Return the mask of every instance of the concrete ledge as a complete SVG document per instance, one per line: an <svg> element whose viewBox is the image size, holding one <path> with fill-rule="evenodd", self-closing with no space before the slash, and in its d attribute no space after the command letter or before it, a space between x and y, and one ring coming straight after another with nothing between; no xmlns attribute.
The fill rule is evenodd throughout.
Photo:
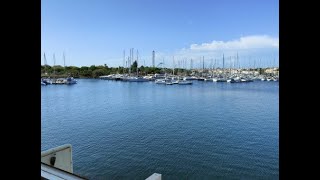
<svg viewBox="0 0 320 180"><path fill-rule="evenodd" d="M63 170L68 172L73 173L72 151L72 147L70 144L67 144L60 146L41 152L41 162Z"/></svg>
<svg viewBox="0 0 320 180"><path fill-rule="evenodd" d="M41 178L45 179L54 180L87 180L84 178L79 176L57 168L47 165L43 163L41 163Z"/></svg>
<svg viewBox="0 0 320 180"><path fill-rule="evenodd" d="M161 174L155 173L153 174L146 179L144 180L161 180L162 179L161 175L162 176Z"/></svg>

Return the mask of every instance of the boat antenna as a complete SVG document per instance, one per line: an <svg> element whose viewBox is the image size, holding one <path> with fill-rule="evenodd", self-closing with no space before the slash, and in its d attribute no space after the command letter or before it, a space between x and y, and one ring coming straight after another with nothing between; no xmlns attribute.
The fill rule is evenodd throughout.
<svg viewBox="0 0 320 180"><path fill-rule="evenodd" d="M53 68L54 70L54 77L55 75L55 65L56 61L55 58L55 54L53 54L53 58L54 64Z"/></svg>
<svg viewBox="0 0 320 180"><path fill-rule="evenodd" d="M223 55L223 78L224 76L224 53Z"/></svg>
<svg viewBox="0 0 320 180"><path fill-rule="evenodd" d="M173 76L174 74L174 65L175 67L174 62L174 55L173 58Z"/></svg>
<svg viewBox="0 0 320 180"><path fill-rule="evenodd" d="M138 75L138 49L137 52L137 61L136 59L137 68L136 66L137 72L137 77Z"/></svg>
<svg viewBox="0 0 320 180"><path fill-rule="evenodd" d="M65 53L63 51L63 55L64 65L65 68Z"/></svg>
<svg viewBox="0 0 320 180"><path fill-rule="evenodd" d="M125 63L125 49L123 52L123 73L124 75Z"/></svg>
<svg viewBox="0 0 320 180"><path fill-rule="evenodd" d="M45 52L44 54L44 65L46 65L47 64Z"/></svg>
<svg viewBox="0 0 320 180"><path fill-rule="evenodd" d="M45 53L44 54L44 64L45 74L46 72L46 67L47 63Z"/></svg>

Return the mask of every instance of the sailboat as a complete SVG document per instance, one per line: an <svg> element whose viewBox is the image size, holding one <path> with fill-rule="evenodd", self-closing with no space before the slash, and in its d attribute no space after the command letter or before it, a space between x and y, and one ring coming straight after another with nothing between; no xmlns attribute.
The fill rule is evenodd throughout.
<svg viewBox="0 0 320 180"><path fill-rule="evenodd" d="M215 78L213 78L213 82L227 82L226 77L225 79L224 65L224 53L223 56L223 76L219 76Z"/></svg>
<svg viewBox="0 0 320 180"><path fill-rule="evenodd" d="M77 84L77 79L76 81L73 77L69 76L68 76L65 81L65 85L66 84L68 85ZM64 67L65 65L65 55L63 51Z"/></svg>
<svg viewBox="0 0 320 180"><path fill-rule="evenodd" d="M52 80L49 79L51 78L41 78L41 85L45 85L52 84ZM46 71L47 65L47 63L45 53L44 54L44 60L45 74L47 74L47 69Z"/></svg>
<svg viewBox="0 0 320 180"><path fill-rule="evenodd" d="M139 76L138 69L138 49L137 52L137 58L136 63L137 65L136 70L136 74L138 75L126 78L126 81L131 82L148 82L149 80L143 77ZM132 52L133 54L133 51ZM132 56L133 58L133 55Z"/></svg>

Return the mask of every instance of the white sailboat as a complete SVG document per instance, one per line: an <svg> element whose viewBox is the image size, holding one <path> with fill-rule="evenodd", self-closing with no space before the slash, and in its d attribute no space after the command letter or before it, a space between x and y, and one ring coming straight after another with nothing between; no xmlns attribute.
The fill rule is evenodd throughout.
<svg viewBox="0 0 320 180"><path fill-rule="evenodd" d="M227 79L225 78L224 65L224 53L223 55L223 75L221 76L216 77L212 79L214 83L215 82L227 82Z"/></svg>
<svg viewBox="0 0 320 180"><path fill-rule="evenodd" d="M137 49L137 54L136 65L137 63L136 72L136 76L130 76L126 78L126 81L131 82L148 82L149 80L143 77L141 77L139 76L138 67L138 51ZM132 52L132 59L133 57L133 50Z"/></svg>
<svg viewBox="0 0 320 180"><path fill-rule="evenodd" d="M77 84L77 79L76 81L73 77L69 76L65 79L65 84L69 85L76 84ZM64 66L65 68L65 55L63 51Z"/></svg>
<svg viewBox="0 0 320 180"><path fill-rule="evenodd" d="M51 78L42 78L41 81L41 85L45 85L52 84L52 80L49 79ZM47 69L46 71L47 65L47 63L45 53L44 54L44 63L45 71L44 69L46 76L47 74Z"/></svg>

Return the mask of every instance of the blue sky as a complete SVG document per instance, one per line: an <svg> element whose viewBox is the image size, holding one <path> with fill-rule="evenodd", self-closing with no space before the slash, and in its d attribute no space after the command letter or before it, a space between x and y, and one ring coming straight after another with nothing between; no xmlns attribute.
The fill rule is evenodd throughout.
<svg viewBox="0 0 320 180"><path fill-rule="evenodd" d="M181 61L187 62L187 67L190 67L190 59L193 59L193 67L200 66L200 60L204 56L206 66L210 65L215 59L219 67L222 63L222 54L224 54L227 66L232 65L238 52L240 65L244 67L256 65L265 66L278 65L279 47L279 0L155 0L41 0L41 64L45 63L43 56L45 52L48 65L53 65L53 54L55 54L57 64L63 65L63 51L66 56L66 65L82 66L99 65L107 64L109 66L123 66L123 50L128 58L130 48L134 48L134 55L136 59L136 50L139 50L139 65L151 66L152 49L156 51L156 65L164 60L166 67L173 67L173 55L176 68Z"/></svg>

